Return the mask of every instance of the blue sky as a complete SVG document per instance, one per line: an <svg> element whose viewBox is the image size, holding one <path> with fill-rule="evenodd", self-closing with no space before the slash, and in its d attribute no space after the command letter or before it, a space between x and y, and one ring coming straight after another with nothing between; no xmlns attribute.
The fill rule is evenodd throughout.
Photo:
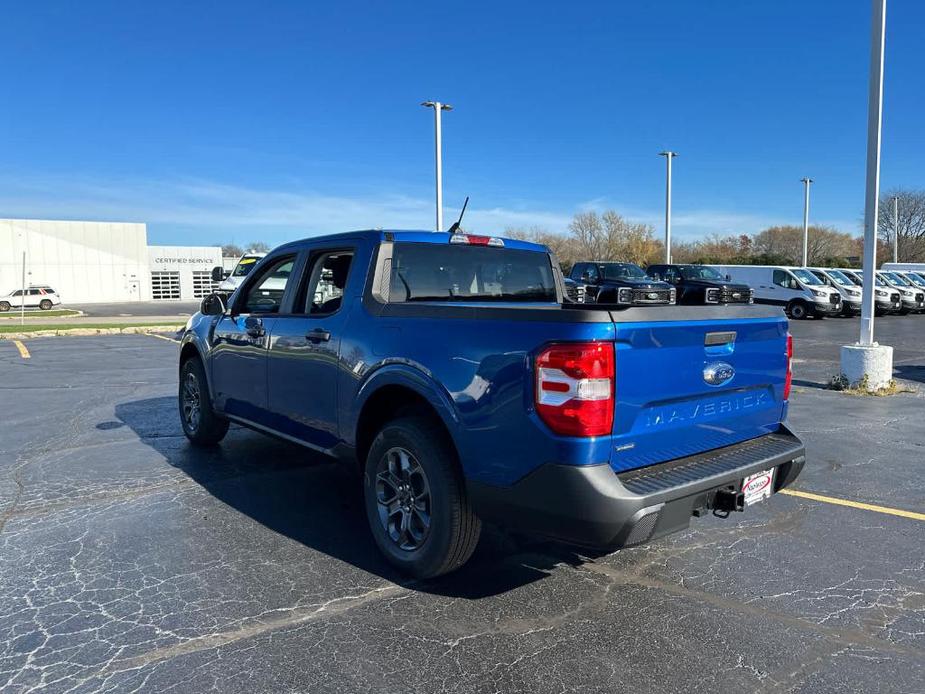
<svg viewBox="0 0 925 694"><path fill-rule="evenodd" d="M0 41L0 217L147 221L150 242L204 244L264 239L270 242L361 227L430 227L433 222L432 114L418 103L437 98L456 106L444 119L445 200L448 220L467 194L472 198L467 218L470 230L497 233L509 226L540 226L561 232L574 211L610 207L662 230L665 147L681 152L675 161L674 232L688 240L708 233L753 232L773 223L802 223L801 176L814 177L812 220L858 233L863 205L870 14L868 0L731 2L678 0L655 2L391 3L225 2L4 2ZM925 35L925 5L913 0L891 0L888 17L882 186L925 187L921 35Z"/></svg>

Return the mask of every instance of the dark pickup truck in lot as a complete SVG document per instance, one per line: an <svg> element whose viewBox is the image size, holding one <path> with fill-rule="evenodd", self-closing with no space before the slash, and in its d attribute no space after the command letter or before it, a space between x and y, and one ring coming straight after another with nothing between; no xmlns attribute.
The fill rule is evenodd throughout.
<svg viewBox="0 0 925 694"><path fill-rule="evenodd" d="M393 564L416 577L433 577L460 567L473 552L484 520L585 547L609 549L638 544L687 527L692 516L741 510L792 483L805 463L803 444L785 426L791 380L788 323L778 308L758 306L634 307L621 309L564 302L563 281L547 248L526 242L457 233L397 231L363 231L304 240L283 245L264 257L231 296L209 295L183 332L179 364L179 411L186 436L196 445L215 445L234 422L330 455L356 470L362 479L368 521L378 547Z"/></svg>
<svg viewBox="0 0 925 694"><path fill-rule="evenodd" d="M710 266L690 264L655 264L647 267L647 274L654 279L663 280L677 289L677 303L683 305L746 303L753 303L753 293L749 285L733 282Z"/></svg>
<svg viewBox="0 0 925 694"><path fill-rule="evenodd" d="M639 266L632 263L610 262L578 262L572 267L569 278L583 287L584 301L612 305L616 308L632 306L667 305L675 303L676 291L672 286L662 281L653 280Z"/></svg>

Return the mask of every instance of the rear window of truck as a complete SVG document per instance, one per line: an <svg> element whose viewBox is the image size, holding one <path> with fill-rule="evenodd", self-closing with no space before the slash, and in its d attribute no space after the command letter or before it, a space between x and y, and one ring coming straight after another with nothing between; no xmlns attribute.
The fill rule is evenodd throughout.
<svg viewBox="0 0 925 694"><path fill-rule="evenodd" d="M430 302L557 302L555 283L549 256L542 252L484 246L446 245L427 243L396 243L393 250L391 269L389 302L425 301Z"/></svg>

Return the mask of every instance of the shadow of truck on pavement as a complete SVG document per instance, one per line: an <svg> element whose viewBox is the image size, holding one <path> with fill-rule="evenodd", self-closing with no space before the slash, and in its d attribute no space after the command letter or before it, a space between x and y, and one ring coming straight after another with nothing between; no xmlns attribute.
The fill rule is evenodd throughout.
<svg viewBox="0 0 925 694"><path fill-rule="evenodd" d="M411 581L393 569L381 556L372 539L366 519L359 475L340 464L308 449L233 425L223 443L209 449L192 446L181 433L176 397L159 397L117 404L116 417L136 433L141 441L161 454L168 463L189 476L216 499L274 531L315 550L415 590L453 597L476 599L499 594L544 578L558 563L581 564L583 557L562 546L512 535L486 525L476 553L467 565L451 575L428 581ZM112 428L115 423L102 421L97 428Z"/></svg>

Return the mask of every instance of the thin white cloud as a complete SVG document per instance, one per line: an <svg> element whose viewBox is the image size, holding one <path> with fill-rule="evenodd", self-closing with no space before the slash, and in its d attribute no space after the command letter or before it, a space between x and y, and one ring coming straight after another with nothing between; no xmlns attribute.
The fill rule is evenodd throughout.
<svg viewBox="0 0 925 694"><path fill-rule="evenodd" d="M0 217L133 221L148 222L151 239L156 242L161 227L175 237L177 229L188 230L189 243L218 242L251 235L276 242L299 237L363 228L433 228L433 203L427 198L398 194L375 196L346 196L296 190L269 190L195 179L167 180L76 181L70 178L26 179L0 176ZM580 202L568 210L549 210L520 203L511 207L472 207L467 211L464 226L474 232L499 233L510 227L523 228L538 227L557 232L565 232L574 211L616 209L627 218L651 224L660 232L664 213L598 198ZM673 218L673 229L677 238L694 239L712 233L753 233L774 224L793 223L793 220L714 210L678 210ZM444 210L446 225L455 220L456 209Z"/></svg>

